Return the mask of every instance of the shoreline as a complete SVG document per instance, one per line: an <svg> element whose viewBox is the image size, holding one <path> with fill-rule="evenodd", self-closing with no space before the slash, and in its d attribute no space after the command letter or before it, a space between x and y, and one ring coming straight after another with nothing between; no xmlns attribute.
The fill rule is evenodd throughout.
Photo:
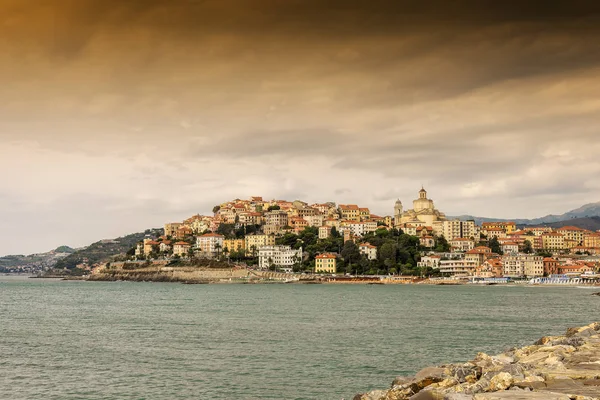
<svg viewBox="0 0 600 400"><path fill-rule="evenodd" d="M576 328L568 328L564 336L544 336L532 345L519 348L513 348L503 353L492 356L479 352L474 359L462 364L450 364L424 368L413 376L397 377L389 389L377 390L355 395L353 400L500 400L504 399L525 400L600 400L600 321L585 326Z"/></svg>

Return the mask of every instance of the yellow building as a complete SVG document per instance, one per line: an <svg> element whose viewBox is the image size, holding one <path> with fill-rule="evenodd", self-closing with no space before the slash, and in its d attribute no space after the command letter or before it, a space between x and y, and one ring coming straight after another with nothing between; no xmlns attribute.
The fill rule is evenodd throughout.
<svg viewBox="0 0 600 400"><path fill-rule="evenodd" d="M498 231L502 231L506 234L510 234L516 231L516 224L513 222L482 222L482 231L488 232L492 231L496 232ZM486 233L489 237L491 236Z"/></svg>
<svg viewBox="0 0 600 400"><path fill-rule="evenodd" d="M582 245L584 241L584 237L587 232L586 230L573 226L565 226L556 230L556 232L561 234L567 239L576 242L576 246L578 245Z"/></svg>
<svg viewBox="0 0 600 400"><path fill-rule="evenodd" d="M164 226L164 235L169 237L175 236L177 230L184 224L180 223L166 223Z"/></svg>
<svg viewBox="0 0 600 400"><path fill-rule="evenodd" d="M275 235L259 234L249 234L251 235L246 235L245 240L245 247L247 252L251 252L254 248L257 251L260 247L265 246L275 246Z"/></svg>
<svg viewBox="0 0 600 400"><path fill-rule="evenodd" d="M367 208L359 208L359 217L361 221L364 221L370 219L370 210Z"/></svg>
<svg viewBox="0 0 600 400"><path fill-rule="evenodd" d="M562 234L555 232L550 232L542 234L542 243L543 249L548 250L565 250L565 238Z"/></svg>
<svg viewBox="0 0 600 400"><path fill-rule="evenodd" d="M593 233L586 235L584 238L584 247L593 248L600 248L600 233Z"/></svg>
<svg viewBox="0 0 600 400"><path fill-rule="evenodd" d="M339 209L342 216L342 219L354 221L360 221L360 210L358 206L356 205L339 205Z"/></svg>
<svg viewBox="0 0 600 400"><path fill-rule="evenodd" d="M229 253L233 252L236 252L245 250L245 239L224 239L223 242L223 250L224 252L226 248Z"/></svg>
<svg viewBox="0 0 600 400"><path fill-rule="evenodd" d="M328 253L324 253L316 256L315 259L315 272L336 273L336 256L332 254Z"/></svg>

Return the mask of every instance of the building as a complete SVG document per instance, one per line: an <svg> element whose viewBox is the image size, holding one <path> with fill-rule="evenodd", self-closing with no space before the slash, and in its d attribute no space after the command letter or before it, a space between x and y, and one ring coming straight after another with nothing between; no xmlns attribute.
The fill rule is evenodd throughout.
<svg viewBox="0 0 600 400"><path fill-rule="evenodd" d="M420 236L419 238L419 242L422 247L431 248L435 247L435 240L433 236Z"/></svg>
<svg viewBox="0 0 600 400"><path fill-rule="evenodd" d="M171 245L171 241L167 240L164 240L160 242L159 246L159 250L161 253L165 253L170 251L172 247Z"/></svg>
<svg viewBox="0 0 600 400"><path fill-rule="evenodd" d="M439 269L440 266L441 256L432 255L430 256L425 256L421 257L421 259L417 264L417 266L423 268L423 267L427 267L435 269Z"/></svg>
<svg viewBox="0 0 600 400"><path fill-rule="evenodd" d="M427 198L427 192L423 187L419 192L419 198L413 201L413 209L403 211L402 203L398 200L396 201L394 209L395 213L395 225L406 224L412 224L415 222L420 222L427 226L435 227L437 225L441 225L442 222L446 220L445 214L435 208L433 200Z"/></svg>
<svg viewBox="0 0 600 400"><path fill-rule="evenodd" d="M359 248L359 252L367 257L368 260L373 260L377 259L377 247L368 243L363 243L358 246Z"/></svg>
<svg viewBox="0 0 600 400"><path fill-rule="evenodd" d="M543 259L543 267L544 275L547 276L553 275L559 273L558 269L559 265L559 261L555 259L550 257L547 257Z"/></svg>
<svg viewBox="0 0 600 400"><path fill-rule="evenodd" d="M441 260L439 263L439 268L440 272L444 274L455 275L473 275L475 269L479 266L476 262L464 259L460 259L456 260Z"/></svg>
<svg viewBox="0 0 600 400"><path fill-rule="evenodd" d="M160 243L151 239L147 238L143 240L143 254L147 256L151 254L152 252L157 251L160 244Z"/></svg>
<svg viewBox="0 0 600 400"><path fill-rule="evenodd" d="M209 233L196 237L196 248L200 251L206 256L214 256L218 254L223 250L224 236L216 233Z"/></svg>
<svg viewBox="0 0 600 400"><path fill-rule="evenodd" d="M297 250L293 249L289 246L279 245L270 245L268 246L263 246L258 249L259 268L266 270L269 269L282 269L287 271L291 271L294 265L298 263L302 260L302 248Z"/></svg>
<svg viewBox="0 0 600 400"><path fill-rule="evenodd" d="M256 252L260 247L267 246L275 246L275 236L271 234L248 234L245 238L245 248L248 253L252 254Z"/></svg>
<svg viewBox="0 0 600 400"><path fill-rule="evenodd" d="M503 277L503 264L501 259L495 258L487 259L483 264L478 272L480 272L479 276L498 277Z"/></svg>
<svg viewBox="0 0 600 400"><path fill-rule="evenodd" d="M559 251L565 249L565 238L562 234L555 232L542 233L542 243L543 249L550 251Z"/></svg>
<svg viewBox="0 0 600 400"><path fill-rule="evenodd" d="M590 233L584 236L583 246L589 248L600 248L600 233Z"/></svg>
<svg viewBox="0 0 600 400"><path fill-rule="evenodd" d="M184 224L180 223L166 223L164 226L164 235L170 237L174 237L176 233L178 228L179 228Z"/></svg>
<svg viewBox="0 0 600 400"><path fill-rule="evenodd" d="M348 205L344 205L340 204L339 206L339 210L342 217L342 219L352 221L360 221L360 210L358 206L352 204Z"/></svg>
<svg viewBox="0 0 600 400"><path fill-rule="evenodd" d="M484 233L489 237L494 237L489 234L490 230L496 232L503 231L503 237L512 233L516 231L516 224L513 222L483 222L481 228Z"/></svg>
<svg viewBox="0 0 600 400"><path fill-rule="evenodd" d="M575 245L571 247L582 245L584 241L584 237L588 231L574 226L567 226L556 229L556 232L562 234L566 240L570 240L575 242Z"/></svg>
<svg viewBox="0 0 600 400"><path fill-rule="evenodd" d="M222 246L223 246L222 250L229 253L236 252L245 251L245 239L224 239L223 242Z"/></svg>
<svg viewBox="0 0 600 400"><path fill-rule="evenodd" d="M476 232L476 226L474 220L463 221L456 219L452 220L442 221L442 234L448 242L449 242L457 238L461 238L474 239L478 236Z"/></svg>
<svg viewBox="0 0 600 400"><path fill-rule="evenodd" d="M192 246L189 243L181 241L180 242L176 242L173 246L173 255L181 256L182 257L187 256Z"/></svg>
<svg viewBox="0 0 600 400"><path fill-rule="evenodd" d="M282 210L275 210L266 212L264 217L265 219L265 224L268 225L281 227L288 226L288 213Z"/></svg>
<svg viewBox="0 0 600 400"><path fill-rule="evenodd" d="M478 246L471 250L466 252L465 256L465 260L472 262L476 264L476 266L481 266L487 258L489 258L492 254L492 250L488 247L482 246Z"/></svg>
<svg viewBox="0 0 600 400"><path fill-rule="evenodd" d="M502 258L503 264L503 272L505 277L523 277L525 276L530 278L535 277L540 277L544 275L544 264L543 257L532 255L524 255L521 254L517 255L507 255Z"/></svg>
<svg viewBox="0 0 600 400"><path fill-rule="evenodd" d="M451 247L451 251L454 252L467 252L474 249L476 243L472 240L467 238L458 237L449 241L449 243Z"/></svg>
<svg viewBox="0 0 600 400"><path fill-rule="evenodd" d="M328 253L323 253L325 254L320 254L315 257L315 272L322 272L334 274L336 273L336 255Z"/></svg>
<svg viewBox="0 0 600 400"><path fill-rule="evenodd" d="M506 242L501 245L501 249L504 254L515 254L519 252L519 247L517 243L513 242Z"/></svg>

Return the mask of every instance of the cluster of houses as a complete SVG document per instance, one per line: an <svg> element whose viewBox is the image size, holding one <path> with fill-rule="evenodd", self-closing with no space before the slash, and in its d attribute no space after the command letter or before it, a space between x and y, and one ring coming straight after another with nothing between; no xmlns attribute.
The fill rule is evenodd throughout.
<svg viewBox="0 0 600 400"><path fill-rule="evenodd" d="M543 227L518 230L516 224L511 222L486 222L480 226L471 220L447 219L444 213L437 210L425 190L421 188L418 198L413 201L413 208L405 211L399 199L394 206L394 217L373 215L368 208L352 204L321 203L309 204L303 201L265 200L261 197L252 197L247 200L238 199L218 205L211 216L196 215L181 222L164 224L164 235L156 239L148 238L136 247L136 257L187 257L192 255L206 257L220 257L235 253L258 258L259 267L265 269L273 267L289 271L303 258L302 250L276 244L276 237L290 232L299 233L309 227L317 227L319 239L327 239L335 229L346 241L351 240L357 243L361 254L370 260L376 259L378 249L361 239L366 234L381 229L400 228L407 234L417 236L423 248L433 250L439 238L444 237L450 246L450 252L438 254L426 250L418 266L435 268L448 275L517 276L542 276L546 274L593 270L592 261L576 260L568 254L592 256L600 254L600 233L569 226L556 229ZM260 227L258 231L234 240L217 233L222 224L230 224L238 228L251 225ZM327 253L315 257L315 271L335 273L337 255ZM491 248L479 245L487 242L495 237L500 247L498 254L492 252ZM530 254L543 251L551 253L557 257L543 257Z"/></svg>

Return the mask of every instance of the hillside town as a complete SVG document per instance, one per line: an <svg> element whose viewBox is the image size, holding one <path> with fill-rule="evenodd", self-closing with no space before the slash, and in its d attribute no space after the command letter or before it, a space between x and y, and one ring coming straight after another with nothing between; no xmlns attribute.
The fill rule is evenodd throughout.
<svg viewBox="0 0 600 400"><path fill-rule="evenodd" d="M246 200L237 199L214 206L213 215L195 215L181 222L169 222L164 225L164 234L158 237L147 237L136 246L133 258L140 260L189 260L197 258L225 260L263 270L336 274L360 274L411 275L473 279L527 279L558 276L595 277L600 265L600 233L568 225L555 229L548 227L518 227L514 222L485 222L478 226L473 220L450 219L436 208L423 187L409 209L405 209L400 199L395 202L392 215L384 216L375 215L365 206L353 204L337 204L332 202L309 204L299 200L265 200L261 197L252 197Z"/></svg>

